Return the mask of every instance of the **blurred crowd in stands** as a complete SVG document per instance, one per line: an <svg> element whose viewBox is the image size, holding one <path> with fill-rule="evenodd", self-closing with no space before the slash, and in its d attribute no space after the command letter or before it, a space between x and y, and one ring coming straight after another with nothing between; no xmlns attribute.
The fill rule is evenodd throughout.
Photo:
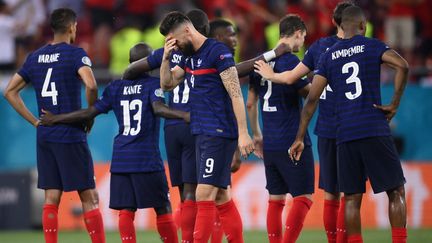
<svg viewBox="0 0 432 243"><path fill-rule="evenodd" d="M141 41L146 42L156 49L163 46L164 37L159 34L158 27L159 22L167 12L174 10L186 12L194 8L201 8L207 13L210 19L221 17L226 18L234 22L238 30L239 45L237 49L237 60L244 60L273 47L278 40L278 20L287 13L300 14L307 26L306 47L319 38L334 33L334 29L331 19L333 9L339 1L333 0L188 0L0 0L0 72L12 72L21 66L29 52L50 41L52 35L48 23L49 12L60 7L70 7L78 13L78 29L77 44L85 49L91 57L96 75L106 77L119 76L128 64L129 48L134 44ZM432 87L432 4L432 0L358 0L354 2L368 13L368 35L383 40L390 46L396 49L409 61L411 69L410 82ZM384 70L383 81L391 82L392 75Z"/></svg>

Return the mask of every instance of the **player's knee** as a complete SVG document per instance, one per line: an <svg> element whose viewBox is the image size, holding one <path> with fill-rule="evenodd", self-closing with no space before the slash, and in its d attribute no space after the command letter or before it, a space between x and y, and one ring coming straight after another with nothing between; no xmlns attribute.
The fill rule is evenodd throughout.
<svg viewBox="0 0 432 243"><path fill-rule="evenodd" d="M160 207L158 207L154 208L155 211L157 215L161 215L168 214L172 213L171 205L169 203L168 205Z"/></svg>
<svg viewBox="0 0 432 243"><path fill-rule="evenodd" d="M220 189L219 190L217 194L216 193L216 198L215 200L217 205L220 205L225 203L231 200L231 198L230 194L228 190Z"/></svg>
<svg viewBox="0 0 432 243"><path fill-rule="evenodd" d="M91 208L98 207L99 201L99 197L97 191L94 189L90 189L88 190L87 190L79 192L80 198L84 206L85 205L91 207Z"/></svg>
<svg viewBox="0 0 432 243"><path fill-rule="evenodd" d="M196 193L196 201L215 201L218 190L218 188L211 185L201 184L197 186Z"/></svg>
<svg viewBox="0 0 432 243"><path fill-rule="evenodd" d="M400 201L400 200L405 198L405 190L403 184L402 186L386 191L387 194L389 198L390 203L391 202L396 201Z"/></svg>
<svg viewBox="0 0 432 243"><path fill-rule="evenodd" d="M185 200L190 200L195 201L196 199L195 194L196 196L196 189L197 185L193 184L184 184L182 196L184 199Z"/></svg>
<svg viewBox="0 0 432 243"><path fill-rule="evenodd" d="M59 205L61 199L62 191L58 190L53 190L49 189L51 190L45 190L45 204Z"/></svg>

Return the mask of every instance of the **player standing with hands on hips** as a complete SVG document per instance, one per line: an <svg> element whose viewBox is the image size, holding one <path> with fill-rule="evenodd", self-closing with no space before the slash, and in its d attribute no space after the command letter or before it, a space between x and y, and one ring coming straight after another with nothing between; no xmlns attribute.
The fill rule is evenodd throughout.
<svg viewBox="0 0 432 243"><path fill-rule="evenodd" d="M389 199L389 218L392 229L392 236L393 242L404 243L407 237L406 224L406 206L404 185L405 181L401 165L390 131L388 123L395 115L407 82L408 64L399 54L378 40L364 37L366 26L366 19L362 10L358 6L347 7L343 12L341 26L344 31L344 39L333 46L322 55L315 73L311 89L303 109L299 129L295 141L289 151L291 157L296 160L300 159L304 148L303 139L306 133L307 127L315 110L320 96L325 87L329 84L335 95L336 114L338 123L337 136L338 176L340 189L345 195L346 201L345 216L348 238L348 242L362 242L360 211L362 196L365 191L365 179L369 179L375 193L386 192ZM381 105L380 84L380 72L381 62L396 70L394 94L390 105Z"/></svg>

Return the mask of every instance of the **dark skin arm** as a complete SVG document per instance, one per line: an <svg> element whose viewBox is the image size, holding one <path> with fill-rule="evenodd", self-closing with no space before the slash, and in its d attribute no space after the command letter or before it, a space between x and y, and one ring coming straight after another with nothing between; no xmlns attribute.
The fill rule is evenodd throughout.
<svg viewBox="0 0 432 243"><path fill-rule="evenodd" d="M327 79L320 75L315 75L311 85L309 93L306 99L305 104L302 110L300 122L296 138L294 142L288 151L292 161L297 161L299 160L304 149L304 138L307 131L307 128L312 117L315 111L319 101L320 96L327 84Z"/></svg>
<svg viewBox="0 0 432 243"><path fill-rule="evenodd" d="M148 62L147 57L143 58L130 64L125 71L123 75L123 79L132 80L137 79L141 74L152 70Z"/></svg>
<svg viewBox="0 0 432 243"><path fill-rule="evenodd" d="M409 68L407 61L399 55L396 51L392 50L387 50L382 56L383 63L396 70L394 85L395 86L394 90L394 94L391 103L388 105L379 105L375 104L374 107L383 111L388 121L390 121L395 115L399 106L400 102L402 96L407 83Z"/></svg>
<svg viewBox="0 0 432 243"><path fill-rule="evenodd" d="M261 55L259 56L239 63L235 66L239 77L243 77L247 75L254 70L254 66L255 62L260 60L265 61L264 57L265 56ZM291 51L291 48L285 43L281 42L274 50L276 54L276 58L286 53L287 52Z"/></svg>
<svg viewBox="0 0 432 243"><path fill-rule="evenodd" d="M189 124L190 120L190 114L191 113L174 109L173 109L167 106L167 105L160 101L156 101L152 103L152 105L153 111L155 115L161 117L169 119L182 119Z"/></svg>
<svg viewBox="0 0 432 243"><path fill-rule="evenodd" d="M78 110L73 112L55 115L48 111L42 110L42 113L40 119L40 124L46 126L51 126L55 124L61 123L65 123L68 124L81 122L91 120L93 120L100 112L93 106L90 107L86 109L84 109Z"/></svg>
<svg viewBox="0 0 432 243"><path fill-rule="evenodd" d="M307 84L307 85L302 88L303 89L298 90L298 94L302 96L305 100L306 99L310 91L311 85L312 84Z"/></svg>

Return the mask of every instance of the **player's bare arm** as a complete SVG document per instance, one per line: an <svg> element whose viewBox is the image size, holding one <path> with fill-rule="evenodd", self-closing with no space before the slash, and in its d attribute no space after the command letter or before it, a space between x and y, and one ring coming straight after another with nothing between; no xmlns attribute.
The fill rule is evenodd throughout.
<svg viewBox="0 0 432 243"><path fill-rule="evenodd" d="M160 101L156 101L152 103L153 113L157 116L162 117L168 119L182 119L189 124L190 120L190 113L184 111L173 109L167 106L167 105Z"/></svg>
<svg viewBox="0 0 432 243"><path fill-rule="evenodd" d="M289 150L289 154L292 160L298 161L299 160L304 149L304 138L307 131L307 128L312 117L316 109L320 96L327 84L327 79L320 75L315 75L313 79L311 87L308 95L306 99L305 104L302 110L300 122L298 130L295 141L291 146Z"/></svg>
<svg viewBox="0 0 432 243"><path fill-rule="evenodd" d="M311 71L308 67L301 62L297 65L294 69L279 73L275 73L269 64L261 60L262 61L257 61L254 66L255 68L255 72L256 72L262 76L262 77L275 83L286 84L293 84L306 75Z"/></svg>
<svg viewBox="0 0 432 243"><path fill-rule="evenodd" d="M40 122L28 109L24 103L20 95L20 91L26 86L26 82L24 80L19 74L15 74L9 82L5 90L4 91L4 96L6 99L17 112L25 119L31 124L35 127L37 127L40 123Z"/></svg>
<svg viewBox="0 0 432 243"><path fill-rule="evenodd" d="M244 103L239 81L236 68L234 67L230 67L223 71L220 75L222 81L231 99L234 113L237 121L238 131L239 133L238 144L241 155L246 158L250 153L254 151L254 146L252 141L248 133Z"/></svg>
<svg viewBox="0 0 432 243"><path fill-rule="evenodd" d="M310 91L311 85L309 82L308 84L299 90L298 89L298 94L302 96L305 100L308 95Z"/></svg>
<svg viewBox="0 0 432 243"><path fill-rule="evenodd" d="M164 47L164 52L160 69L160 82L161 88L165 91L169 91L175 88L180 82L184 80L184 75L185 73L183 69L178 66L175 66L175 67L171 69L169 63L169 59L173 50L177 48L176 45L176 40L170 37L167 37L166 40Z"/></svg>
<svg viewBox="0 0 432 243"><path fill-rule="evenodd" d="M264 62L265 61L271 61L271 60L284 54L291 51L291 47L287 44L283 42L279 42L275 49L269 51L259 56L236 64L236 67L238 74L239 77L243 77L247 75L252 71L253 71L255 62L260 61Z"/></svg>
<svg viewBox="0 0 432 243"><path fill-rule="evenodd" d="M396 70L394 85L395 86L394 90L394 94L391 101L390 105L379 105L375 104L374 106L384 112L388 121L390 121L395 115L400 103L400 101L407 83L408 74L409 70L409 66L406 60L402 57L394 50L387 50L382 56L382 61L386 64L392 68Z"/></svg>
<svg viewBox="0 0 432 243"><path fill-rule="evenodd" d="M263 159L263 139L261 130L259 125L258 116L259 112L258 111L259 105L258 107L258 102L259 98L257 94L255 89L250 85L249 86L247 102L247 106L248 116L252 132L253 140L253 141L255 148L254 153L258 158Z"/></svg>
<svg viewBox="0 0 432 243"><path fill-rule="evenodd" d="M40 121L41 125L48 126L50 126L61 123L64 124L70 124L84 122L89 120L93 120L100 112L93 106L89 107L90 108L78 110L73 112L60 114L56 115L52 114L50 111L42 110L42 112L40 117Z"/></svg>
<svg viewBox="0 0 432 243"><path fill-rule="evenodd" d="M145 73L152 70L148 62L147 57L145 57L130 64L124 72L123 75L123 79L129 80L133 80L138 78L142 73Z"/></svg>
<svg viewBox="0 0 432 243"><path fill-rule="evenodd" d="M96 102L98 95L97 84L95 79L91 68L87 66L83 66L78 70L78 74L79 74L83 82L85 87L86 97L88 107L90 107ZM90 119L85 121L85 130L87 133L90 132L94 122L94 120Z"/></svg>

